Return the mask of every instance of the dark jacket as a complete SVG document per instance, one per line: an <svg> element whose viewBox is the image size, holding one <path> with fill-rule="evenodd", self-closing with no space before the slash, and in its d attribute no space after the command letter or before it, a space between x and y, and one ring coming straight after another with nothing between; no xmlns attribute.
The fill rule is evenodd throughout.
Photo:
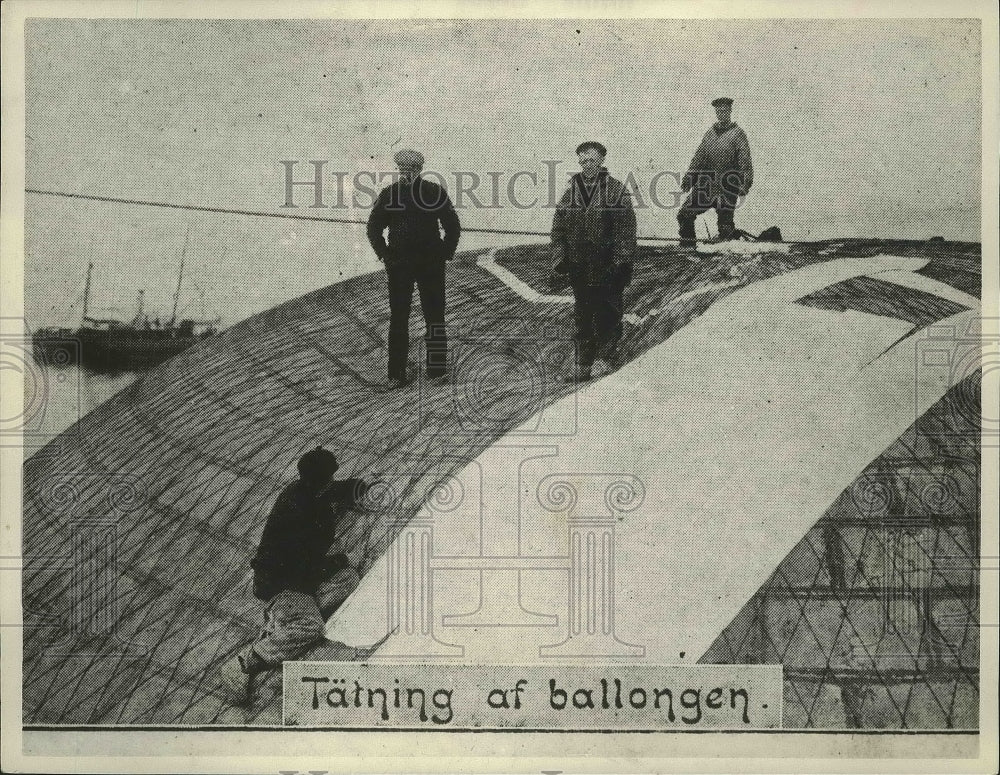
<svg viewBox="0 0 1000 775"><path fill-rule="evenodd" d="M572 283L602 284L616 279L630 278L637 245L636 219L628 189L602 167L593 187L587 187L581 174L574 175L555 212L551 233L551 247L554 272L567 275Z"/></svg>
<svg viewBox="0 0 1000 775"><path fill-rule="evenodd" d="M299 479L286 486L279 495L268 517L257 552L251 564L254 569L254 595L266 602L284 589L312 595L320 583L340 567L346 567L346 557L327 557L327 553L333 543L341 508L357 505L368 487L359 478L332 482L328 490L318 497L307 490Z"/></svg>
<svg viewBox="0 0 1000 775"><path fill-rule="evenodd" d="M753 169L747 137L743 130L735 122L730 122L725 128L717 123L707 131L693 157L683 181L685 189L692 186L699 196L711 200L723 193L733 198L747 194L753 182Z"/></svg>
<svg viewBox="0 0 1000 775"><path fill-rule="evenodd" d="M461 231L459 218L446 191L434 182L418 177L411 183L401 180L383 189L378 196L369 217L367 227L368 238L378 258L388 264L431 258L450 259L456 251ZM443 240L438 225L445 231ZM388 242L383 234L388 228Z"/></svg>

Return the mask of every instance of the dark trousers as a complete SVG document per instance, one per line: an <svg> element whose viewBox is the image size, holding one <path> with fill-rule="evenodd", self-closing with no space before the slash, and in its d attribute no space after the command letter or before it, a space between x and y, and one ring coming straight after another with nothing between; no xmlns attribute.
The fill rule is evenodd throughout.
<svg viewBox="0 0 1000 775"><path fill-rule="evenodd" d="M573 280L572 284L574 295L574 306L575 332L578 350L578 368L582 371L589 371L596 356L613 357L623 331L622 319L624 283L616 279L598 284L593 284Z"/></svg>
<svg viewBox="0 0 1000 775"><path fill-rule="evenodd" d="M713 197L707 192L695 189L691 191L687 199L678 212L677 217L679 225L679 236L682 243L692 243L696 241L695 218L710 209L715 209L717 214L719 231L721 238L731 236L735 230L734 219L734 213L736 202L736 197L723 192Z"/></svg>
<svg viewBox="0 0 1000 775"><path fill-rule="evenodd" d="M425 324L426 373L428 377L438 376L444 373L447 365L447 334L445 324L445 261L438 259L386 265L389 295L390 310L388 375L390 379L397 378L405 379L409 342L409 323L414 285L418 287Z"/></svg>

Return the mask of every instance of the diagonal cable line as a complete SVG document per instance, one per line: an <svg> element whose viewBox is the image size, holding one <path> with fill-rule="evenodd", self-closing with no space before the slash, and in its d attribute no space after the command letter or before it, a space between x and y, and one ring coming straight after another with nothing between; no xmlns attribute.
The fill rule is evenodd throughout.
<svg viewBox="0 0 1000 775"><path fill-rule="evenodd" d="M203 206L104 196L30 188L25 188L25 192L31 194L117 204L134 205L199 212L244 216L353 225L367 225L367 220L316 216ZM535 236L550 237L550 232L480 228L463 226L461 231L471 233L523 236ZM639 240L670 242L679 242L678 237L638 236Z"/></svg>

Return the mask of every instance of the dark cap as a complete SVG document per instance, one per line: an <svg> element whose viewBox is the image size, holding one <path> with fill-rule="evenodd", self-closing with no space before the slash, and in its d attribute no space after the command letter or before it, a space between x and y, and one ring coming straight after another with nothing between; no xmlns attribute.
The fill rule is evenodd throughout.
<svg viewBox="0 0 1000 775"><path fill-rule="evenodd" d="M298 461L297 465L299 473L302 478L315 481L325 479L332 475L339 468L334 454L320 446L303 454Z"/></svg>
<svg viewBox="0 0 1000 775"><path fill-rule="evenodd" d="M597 150L602 156L606 156L607 150L603 144L595 141L587 141L580 144L576 149L576 153L579 154L591 149Z"/></svg>
<svg viewBox="0 0 1000 775"><path fill-rule="evenodd" d="M731 107L733 103L733 99L726 97L721 97L714 99L711 103L712 107L717 107L722 106Z"/></svg>

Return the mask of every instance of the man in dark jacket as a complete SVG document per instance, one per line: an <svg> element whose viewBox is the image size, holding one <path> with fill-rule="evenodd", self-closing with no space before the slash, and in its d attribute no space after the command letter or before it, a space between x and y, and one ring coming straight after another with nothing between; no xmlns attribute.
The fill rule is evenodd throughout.
<svg viewBox="0 0 1000 775"><path fill-rule="evenodd" d="M576 150L581 169L572 179L556 208L551 234L551 246L554 278L565 277L573 288L575 325L578 350L576 370L563 379L568 382L590 380L595 357L601 356L612 370L617 367L617 345L622 335L623 293L631 279L637 244L636 219L628 189L618 180L610 176L603 164L607 149L602 144L591 141L580 144Z"/></svg>
<svg viewBox="0 0 1000 775"><path fill-rule="evenodd" d="M348 597L361 580L357 571L335 543L335 535L341 509L358 505L367 490L365 482L359 479L332 480L338 467L334 454L320 447L303 455L298 462L299 478L283 489L269 514L257 552L251 564L254 570L253 594L266 603L264 632L261 638L243 650L221 668L222 681L233 703L242 704L251 698L253 678L256 674L296 658L310 647L323 640L325 621Z"/></svg>
<svg viewBox="0 0 1000 775"><path fill-rule="evenodd" d="M385 264L388 284L390 311L388 374L390 387L401 387L407 383L408 328L414 284L418 287L425 323L426 375L429 380L445 377L447 365L447 337L445 323L445 264L455 255L461 230L458 216L446 191L435 183L420 177L425 158L419 152L408 149L397 152L394 156L401 178L380 192L368 220L367 231L369 240L379 260ZM445 233L442 240L439 224ZM388 229L388 242L383 236Z"/></svg>
<svg viewBox="0 0 1000 775"><path fill-rule="evenodd" d="M753 170L748 141L742 128L731 120L732 98L721 97L712 101L718 120L705 134L682 181L682 191L691 192L677 214L681 247L696 247L695 218L711 208L716 208L720 240L735 236L734 212L738 198L747 194L753 182Z"/></svg>

